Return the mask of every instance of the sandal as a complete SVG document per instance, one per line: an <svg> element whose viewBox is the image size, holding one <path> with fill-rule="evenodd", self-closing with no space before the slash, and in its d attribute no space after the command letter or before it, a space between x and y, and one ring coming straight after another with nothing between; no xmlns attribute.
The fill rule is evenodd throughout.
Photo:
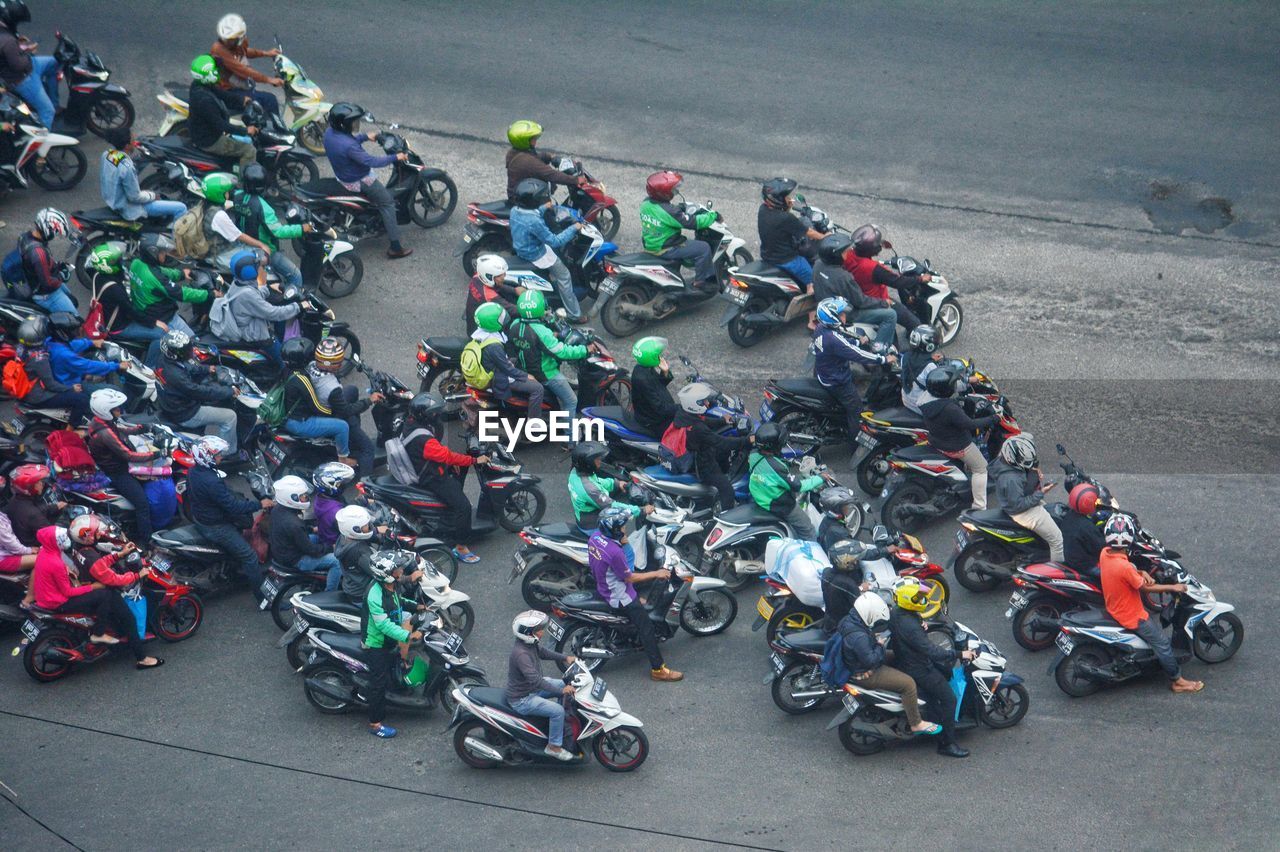
<svg viewBox="0 0 1280 852"><path fill-rule="evenodd" d="M942 730L941 726L933 722L930 727L917 731L913 731L913 734L918 735L931 736L939 734Z"/></svg>
<svg viewBox="0 0 1280 852"><path fill-rule="evenodd" d="M480 561L480 557L473 552L462 553L456 548L452 548L452 555L461 562L467 564L473 564Z"/></svg>
<svg viewBox="0 0 1280 852"><path fill-rule="evenodd" d="M147 665L139 661L135 664L135 668L140 670L153 669L164 665L164 660L161 658L155 657L156 662L150 665Z"/></svg>

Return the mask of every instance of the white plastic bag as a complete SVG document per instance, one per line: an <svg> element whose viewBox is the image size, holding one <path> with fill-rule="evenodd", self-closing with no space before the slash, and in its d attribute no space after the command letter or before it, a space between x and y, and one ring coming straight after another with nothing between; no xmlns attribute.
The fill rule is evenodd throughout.
<svg viewBox="0 0 1280 852"><path fill-rule="evenodd" d="M802 604L821 608L823 604L821 588L821 572L832 565L821 547L817 542L793 539L772 539L767 544L765 554L766 573L774 579L787 585Z"/></svg>

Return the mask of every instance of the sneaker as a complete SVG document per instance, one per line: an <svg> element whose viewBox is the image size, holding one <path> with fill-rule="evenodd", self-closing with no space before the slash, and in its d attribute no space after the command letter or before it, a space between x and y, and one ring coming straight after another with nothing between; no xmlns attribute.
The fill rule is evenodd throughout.
<svg viewBox="0 0 1280 852"><path fill-rule="evenodd" d="M369 728L370 733L374 736L385 739L395 737L398 732L395 728L385 725L380 725L376 728Z"/></svg>
<svg viewBox="0 0 1280 852"><path fill-rule="evenodd" d="M562 761L569 761L573 759L573 755L567 750L563 748L554 749L550 746L544 747L544 754Z"/></svg>
<svg viewBox="0 0 1280 852"><path fill-rule="evenodd" d="M651 679L656 681L673 682L679 681L683 679L683 674L664 665L660 669L651 669Z"/></svg>
<svg viewBox="0 0 1280 852"><path fill-rule="evenodd" d="M389 249L386 253L387 258L392 259L398 259L406 257L413 253L413 249L403 248L397 249Z"/></svg>

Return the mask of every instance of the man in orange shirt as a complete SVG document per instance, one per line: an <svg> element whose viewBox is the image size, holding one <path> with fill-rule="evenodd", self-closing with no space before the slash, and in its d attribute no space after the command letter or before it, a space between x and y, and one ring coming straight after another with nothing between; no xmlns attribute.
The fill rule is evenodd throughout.
<svg viewBox="0 0 1280 852"><path fill-rule="evenodd" d="M1125 629L1132 631L1149 645L1169 678L1171 691L1179 693L1201 691L1204 687L1204 683L1183 678L1169 639L1157 621L1149 616L1142 599L1142 593L1183 593L1187 588L1185 584L1156 584L1150 574L1138 571L1128 558L1129 548L1134 541L1136 530L1131 517L1117 514L1110 519L1104 528L1105 547L1099 557L1099 566L1105 605L1109 615Z"/></svg>
<svg viewBox="0 0 1280 852"><path fill-rule="evenodd" d="M263 50L250 47L246 38L247 26L239 14L227 14L219 22L217 28L218 39L214 42L209 52L215 60L220 71L218 86L235 94L241 98L248 97L258 102L269 115L279 115L279 102L274 93L263 89L252 88L250 81L277 87L283 86L283 79L260 72L250 66L248 60L252 58L275 57L281 52L277 49Z"/></svg>

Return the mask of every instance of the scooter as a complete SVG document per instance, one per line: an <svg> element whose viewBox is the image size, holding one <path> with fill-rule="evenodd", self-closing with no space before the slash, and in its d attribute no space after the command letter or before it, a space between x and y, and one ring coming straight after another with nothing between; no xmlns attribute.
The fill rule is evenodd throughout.
<svg viewBox="0 0 1280 852"><path fill-rule="evenodd" d="M793 437L824 446L848 444L850 438L844 410L834 396L815 377L771 379L764 389L760 412L761 422L775 421L787 428ZM875 365L859 371L869 380L862 393L865 406L870 409L886 408L901 401L899 371L888 365ZM861 446L858 432L853 438Z"/></svg>
<svg viewBox="0 0 1280 852"><path fill-rule="evenodd" d="M68 88L68 99L65 107L60 112L60 118L72 127L83 127L102 138L109 129L132 127L135 117L135 109L128 91L122 86L108 82L112 74L95 51L82 52L76 43L59 31L54 31L58 42L52 55L59 65L58 79L65 82Z"/></svg>
<svg viewBox="0 0 1280 852"><path fill-rule="evenodd" d="M276 75L284 81L283 115L284 123L295 133L300 144L317 156L324 155L323 137L327 126L327 116L333 104L323 101L323 92L308 76L300 65L285 55L278 34L275 38L275 48L281 52L274 59Z"/></svg>
<svg viewBox="0 0 1280 852"><path fill-rule="evenodd" d="M580 231L556 252L570 273L573 289L579 301L594 295L599 300L598 288L606 278L605 264L616 254L618 247L605 239L602 233L593 225L585 222ZM508 266L506 281L509 285L542 292L550 310L562 307L562 298L547 275L546 270L520 257L507 258ZM581 222L576 212L564 207L556 207L549 210L546 216L550 230L558 233Z"/></svg>
<svg viewBox="0 0 1280 852"><path fill-rule="evenodd" d="M125 255L132 256L136 254L142 235L148 233L169 233L172 229L172 221L167 217L155 218L147 217L137 220L126 220L110 207L101 207L85 210L78 210L69 214L72 225L82 233L74 261L76 276L80 284L87 289L92 289L94 270L88 262L94 251L103 244L114 241L123 242Z"/></svg>
<svg viewBox="0 0 1280 852"><path fill-rule="evenodd" d="M0 137L0 145L11 145L10 154L0 157L0 198L11 189L27 188L29 179L47 191L66 191L74 188L82 181L87 171L87 159L75 137L51 132L43 126L21 99L9 92L0 92L0 122L11 124L14 129Z"/></svg>

